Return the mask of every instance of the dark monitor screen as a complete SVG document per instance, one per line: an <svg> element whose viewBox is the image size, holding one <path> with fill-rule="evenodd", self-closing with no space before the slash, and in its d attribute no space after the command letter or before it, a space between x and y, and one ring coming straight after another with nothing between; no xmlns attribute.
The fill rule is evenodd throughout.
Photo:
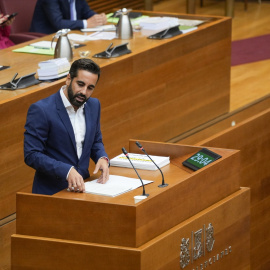
<svg viewBox="0 0 270 270"><path fill-rule="evenodd" d="M221 158L221 156L205 148L204 148L200 150L195 154L190 157L182 163L185 166L195 171L204 167L216 160L220 158Z"/></svg>

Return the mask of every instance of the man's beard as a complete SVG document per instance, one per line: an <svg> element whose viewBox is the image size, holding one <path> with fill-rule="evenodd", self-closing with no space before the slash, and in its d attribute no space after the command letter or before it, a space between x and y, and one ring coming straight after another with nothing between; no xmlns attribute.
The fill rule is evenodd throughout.
<svg viewBox="0 0 270 270"><path fill-rule="evenodd" d="M72 90L71 83L69 84L71 85L69 85L67 90L68 94L68 96L70 103L74 106L78 108L80 107L88 100L85 95L84 95L80 93L78 93L74 95ZM76 100L76 97L80 97L84 99L82 101Z"/></svg>

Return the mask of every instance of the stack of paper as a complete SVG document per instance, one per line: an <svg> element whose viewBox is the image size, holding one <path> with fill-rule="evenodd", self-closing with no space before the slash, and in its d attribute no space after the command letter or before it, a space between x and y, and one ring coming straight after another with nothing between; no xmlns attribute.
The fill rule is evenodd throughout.
<svg viewBox="0 0 270 270"><path fill-rule="evenodd" d="M96 32L87 36L87 40L111 40L116 38L116 33L114 32L107 32L103 31L105 32Z"/></svg>
<svg viewBox="0 0 270 270"><path fill-rule="evenodd" d="M37 71L39 78L39 80L48 80L60 78L66 76L68 73L70 68L70 64L67 58L55 58L57 59L46 60L48 61L43 61L38 64L39 65L39 69Z"/></svg>
<svg viewBox="0 0 270 270"><path fill-rule="evenodd" d="M108 25L99 26L91 28L89 28L81 29L82 32L89 32L104 31L116 31L116 26L112 24L108 24Z"/></svg>
<svg viewBox="0 0 270 270"><path fill-rule="evenodd" d="M76 41L83 42L91 40L111 40L115 38L116 38L116 33L114 32L98 31L100 32L96 32L89 35L73 34L69 34L68 36L70 40Z"/></svg>
<svg viewBox="0 0 270 270"><path fill-rule="evenodd" d="M190 26L197 26L205 22L206 21L200 20L184 19L178 19L178 23L181 25Z"/></svg>
<svg viewBox="0 0 270 270"><path fill-rule="evenodd" d="M136 169L154 170L158 170L158 169L153 162L149 159L147 155L129 153L129 157L131 161ZM127 158L124 154L121 154L117 156L110 160L110 165L112 166L123 167L132 168L132 166ZM161 168L170 163L170 158L168 157L160 156L156 156L150 155L150 156L157 165Z"/></svg>
<svg viewBox="0 0 270 270"><path fill-rule="evenodd" d="M151 30L161 30L175 26L179 24L178 22L178 18L170 17L150 17L148 18L142 19L139 23L142 29Z"/></svg>
<svg viewBox="0 0 270 270"><path fill-rule="evenodd" d="M35 48L44 49L52 49L50 48L54 49L56 45L56 42L44 41L40 41L38 42L32 43L29 45Z"/></svg>
<svg viewBox="0 0 270 270"><path fill-rule="evenodd" d="M138 179L120 176L114 175L110 175L109 180L104 184L97 183L97 180L90 181L85 183L85 192L88 193L99 195L109 196L114 197L127 192L135 189L141 186L142 185L140 180ZM142 180L144 184L145 185L153 182L154 181L146 180Z"/></svg>

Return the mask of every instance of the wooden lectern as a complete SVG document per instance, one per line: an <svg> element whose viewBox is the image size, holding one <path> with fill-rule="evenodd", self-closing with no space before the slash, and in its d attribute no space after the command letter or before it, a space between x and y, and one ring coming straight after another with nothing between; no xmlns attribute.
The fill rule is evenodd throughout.
<svg viewBox="0 0 270 270"><path fill-rule="evenodd" d="M145 187L149 197L138 203L134 204L134 196L143 193L141 188L129 192L113 198L109 197L83 193L74 193L64 190L52 196L39 195L23 193L17 193L17 232L12 237L12 269L54 269L135 270L206 269L249 269L249 215L250 193L248 188L239 188L239 151L219 148L209 148L223 157L198 171L193 171L183 166L182 162L202 147L140 141L149 154L154 155L170 156L171 163L162 169L166 181L169 185L164 188L157 187L161 182L161 176L159 171L138 170L141 178L155 181ZM109 173L136 178L136 174L133 169L112 167ZM130 140L129 152L136 153L140 151L132 140Z"/></svg>

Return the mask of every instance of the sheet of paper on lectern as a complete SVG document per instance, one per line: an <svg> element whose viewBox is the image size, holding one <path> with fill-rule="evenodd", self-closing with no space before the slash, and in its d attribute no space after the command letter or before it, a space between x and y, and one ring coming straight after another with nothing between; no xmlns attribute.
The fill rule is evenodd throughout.
<svg viewBox="0 0 270 270"><path fill-rule="evenodd" d="M110 175L109 180L104 184L97 183L97 179L92 181L89 181L85 183L85 192L88 193L107 196L114 197L127 192L135 189L141 186L142 186L141 181L137 178L132 178L115 175ZM142 180L144 184L145 185L153 182L154 181L148 180Z"/></svg>

